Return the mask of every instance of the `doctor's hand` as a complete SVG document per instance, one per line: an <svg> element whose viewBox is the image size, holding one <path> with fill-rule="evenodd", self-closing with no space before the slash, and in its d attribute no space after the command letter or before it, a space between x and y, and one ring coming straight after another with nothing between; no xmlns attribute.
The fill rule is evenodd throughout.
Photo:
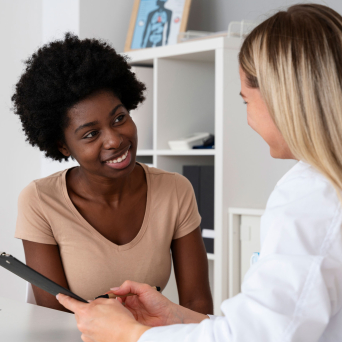
<svg viewBox="0 0 342 342"><path fill-rule="evenodd" d="M126 308L131 312L134 317L139 323L153 327L181 323L181 319L177 315L177 305L173 303L155 289L148 285L126 280L120 287L110 289L112 290L106 293L113 293L122 296L131 293L136 295L121 298L117 297L117 301L124 304Z"/></svg>
<svg viewBox="0 0 342 342"><path fill-rule="evenodd" d="M81 339L85 342L111 342L115 341L126 342L134 342L138 341L142 334L150 328L142 325L136 321L130 311L125 308L121 303L115 299L97 299L88 304L76 300L60 293L57 297L58 301L66 308L75 313L78 328L82 333Z"/></svg>
<svg viewBox="0 0 342 342"><path fill-rule="evenodd" d="M117 298L117 301L123 303L127 309L131 312L136 320L141 324L153 327L185 323L198 323L209 316L195 312L174 303L169 300L155 289L148 285L126 280L119 288L114 288L109 292L122 296L131 293L136 295L121 298Z"/></svg>

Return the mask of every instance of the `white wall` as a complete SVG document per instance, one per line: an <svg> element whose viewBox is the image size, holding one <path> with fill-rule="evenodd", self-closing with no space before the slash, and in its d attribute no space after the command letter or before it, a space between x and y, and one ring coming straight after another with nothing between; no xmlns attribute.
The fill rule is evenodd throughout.
<svg viewBox="0 0 342 342"><path fill-rule="evenodd" d="M40 19L42 23L42 40L43 44L47 43L55 39L62 39L65 32L69 31L78 34L79 32L79 8L80 0L60 0L56 1L46 0L42 0L42 15Z"/></svg>
<svg viewBox="0 0 342 342"><path fill-rule="evenodd" d="M40 170L40 152L26 143L19 119L11 110L11 97L14 91L14 86L24 68L23 62L41 43L41 0L32 0L28 1L18 0L0 0L0 39L1 43L0 82L0 100L1 130L0 139L2 166L0 172L0 251L5 251L24 261L24 255L21 241L13 239L17 213L17 201L20 191L33 179L39 178ZM25 282L10 273L4 269L0 268L0 296L4 297L24 299L25 287Z"/></svg>
<svg viewBox="0 0 342 342"><path fill-rule="evenodd" d="M276 11L282 8L284 9L289 6L298 3L317 3L329 6L338 12L342 14L342 0L281 0L192 0L188 26L188 30L217 31L227 30L229 22L233 21L248 20L262 20ZM82 38L87 37L99 37L110 40L118 51L123 51L134 0L81 0L81 9L80 34ZM91 26L92 21L98 22L97 26Z"/></svg>
<svg viewBox="0 0 342 342"><path fill-rule="evenodd" d="M188 24L188 30L217 31L227 30L229 22L233 21L248 20L262 20L280 9L284 9L293 4L306 2L323 4L329 6L338 12L342 14L342 0L281 0L192 0ZM111 41L114 47L118 51L123 51L132 10L134 2L134 0L82 0L80 6L80 34L81 38L90 37L99 37ZM98 25L91 25L94 21Z"/></svg>
<svg viewBox="0 0 342 342"><path fill-rule="evenodd" d="M256 20L261 21L265 19L276 11L297 3L317 3L331 7L342 15L342 0L267 0L192 0L192 5L189 18L188 29L192 30L213 31L222 31L227 29L229 22L234 21L240 21L244 19L249 20Z"/></svg>
<svg viewBox="0 0 342 342"><path fill-rule="evenodd" d="M80 9L80 38L101 38L110 41L115 49L119 52L123 51L125 43L134 0L81 0Z"/></svg>

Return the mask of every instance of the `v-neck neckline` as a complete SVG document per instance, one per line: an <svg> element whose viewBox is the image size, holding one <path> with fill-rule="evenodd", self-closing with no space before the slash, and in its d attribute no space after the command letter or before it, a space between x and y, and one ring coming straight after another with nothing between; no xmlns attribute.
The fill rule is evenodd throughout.
<svg viewBox="0 0 342 342"><path fill-rule="evenodd" d="M64 197L72 213L76 216L83 226L87 228L90 233L98 239L110 245L118 251L124 251L133 248L141 239L146 231L148 224L150 213L151 191L151 187L149 174L147 171L147 166L143 164L137 162L143 169L145 174L147 186L147 196L145 212L143 222L139 231L135 237L131 241L126 244L122 245L118 245L108 239L104 236L91 225L81 214L76 208L69 196L66 181L66 174L72 168L64 170L61 176L61 186Z"/></svg>

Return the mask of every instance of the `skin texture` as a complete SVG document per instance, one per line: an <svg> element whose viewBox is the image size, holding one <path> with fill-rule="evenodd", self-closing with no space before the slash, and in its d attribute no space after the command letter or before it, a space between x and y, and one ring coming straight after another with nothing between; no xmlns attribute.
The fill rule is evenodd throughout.
<svg viewBox="0 0 342 342"><path fill-rule="evenodd" d="M114 288L110 290L117 295L124 295L130 293L136 294L136 296L119 298L110 302L94 301L89 305L63 295L58 295L59 302L64 306L75 313L79 329L83 333L82 337L84 342L110 342L118 340L126 342L136 342L149 327L162 326L180 323L199 323L209 316L195 312L171 302L161 294L146 285L127 281L119 288ZM245 73L240 69L241 93L240 93L247 105L247 112L248 124L270 145L270 153L274 158L287 159L294 159L292 154L281 134L275 125L270 115L258 89L252 89L247 86ZM125 318L118 323L118 314ZM119 303L125 304L125 310L118 304Z"/></svg>
<svg viewBox="0 0 342 342"><path fill-rule="evenodd" d="M118 97L107 91L101 91L81 101L68 111L70 121L68 126L65 130L65 141L59 143L59 149L66 156L73 156L81 166L68 171L66 179L68 193L72 202L83 217L99 232L106 238L117 245L124 245L133 240L140 230L145 215L147 196L147 186L145 174L143 168L135 163L138 140L136 127L128 112L121 102ZM212 314L213 308L208 278L208 262L199 227L188 235L173 241L171 247L180 300L180 304L197 311ZM58 246L41 244L27 241L23 241L27 264L31 267L64 287L68 287L59 252ZM34 293L38 305L60 310L66 310L57 302L55 297L33 286ZM104 161L118 158L129 149L130 164L125 168L120 170L111 168Z"/></svg>
<svg viewBox="0 0 342 342"><path fill-rule="evenodd" d="M247 117L248 125L261 136L270 147L270 153L273 158L282 159L295 159L290 150L282 135L276 126L270 115L266 105L262 98L259 88L248 88L246 76L243 70L240 68L241 93L240 94L247 106Z"/></svg>

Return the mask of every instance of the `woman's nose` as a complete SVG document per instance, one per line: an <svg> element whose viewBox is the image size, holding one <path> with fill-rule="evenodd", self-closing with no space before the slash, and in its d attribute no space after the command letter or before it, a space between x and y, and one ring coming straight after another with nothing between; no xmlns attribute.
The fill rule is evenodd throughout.
<svg viewBox="0 0 342 342"><path fill-rule="evenodd" d="M122 136L117 132L114 130L108 130L105 135L103 145L105 149L116 149L120 148L121 144L122 144L123 140Z"/></svg>

